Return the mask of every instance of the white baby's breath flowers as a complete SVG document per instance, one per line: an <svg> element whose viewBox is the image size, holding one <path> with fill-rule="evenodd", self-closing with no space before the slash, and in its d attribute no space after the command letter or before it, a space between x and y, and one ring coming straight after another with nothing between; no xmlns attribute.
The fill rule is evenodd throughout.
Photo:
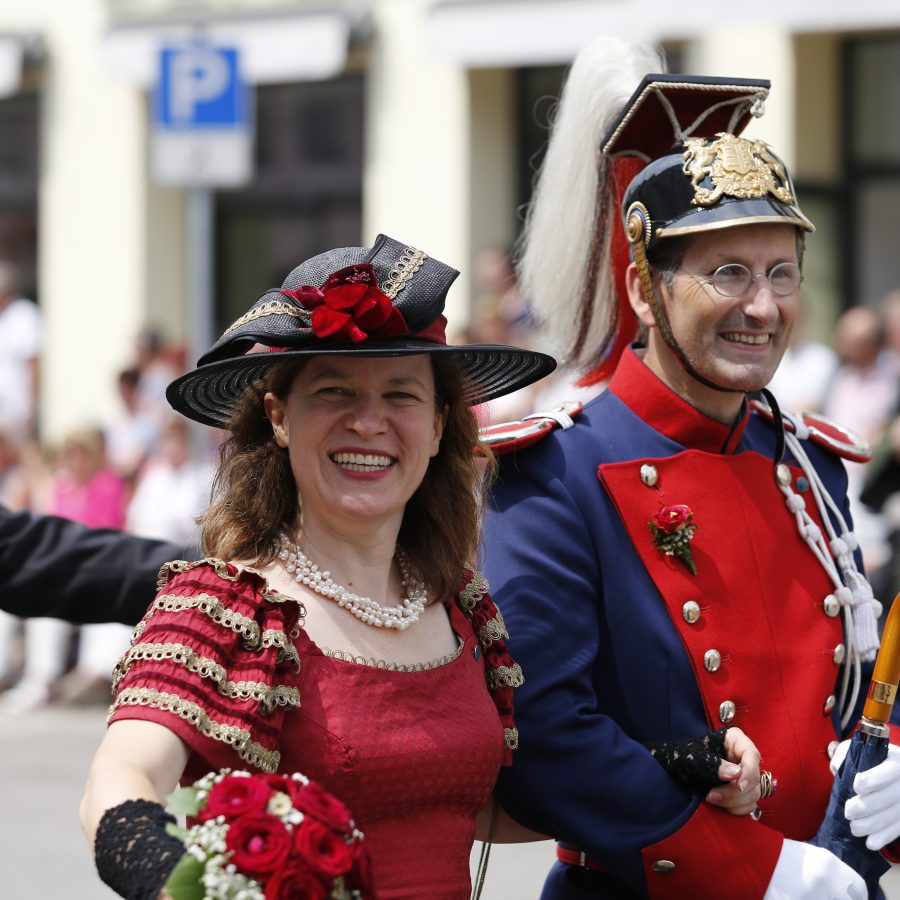
<svg viewBox="0 0 900 900"><path fill-rule="evenodd" d="M217 855L208 861L201 880L204 888L204 900L265 900L263 890L257 882L239 873L234 865L228 862L228 856Z"/></svg>
<svg viewBox="0 0 900 900"><path fill-rule="evenodd" d="M186 842L187 850L194 856L202 861L208 857L218 854L223 854L227 853L226 836L229 827L221 816L213 820L197 824L188 829Z"/></svg>

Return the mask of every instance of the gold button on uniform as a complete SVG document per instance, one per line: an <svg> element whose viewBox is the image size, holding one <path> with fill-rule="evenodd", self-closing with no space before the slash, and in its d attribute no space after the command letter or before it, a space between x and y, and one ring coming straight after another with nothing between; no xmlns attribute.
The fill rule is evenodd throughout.
<svg viewBox="0 0 900 900"><path fill-rule="evenodd" d="M651 487L655 486L658 480L658 472L655 466L648 464L643 464L640 469L640 475L642 482L646 485Z"/></svg>
<svg viewBox="0 0 900 900"><path fill-rule="evenodd" d="M730 700L726 700L721 703L719 707L719 715L720 721L724 724L731 722L734 717L736 708L734 702Z"/></svg>
<svg viewBox="0 0 900 900"><path fill-rule="evenodd" d="M653 862L651 867L654 872L664 874L669 873L675 870L676 866L672 860L661 859Z"/></svg>
<svg viewBox="0 0 900 900"><path fill-rule="evenodd" d="M823 601L823 608L825 612L829 617L833 617L837 616L840 610L840 603L834 594L828 594Z"/></svg>
<svg viewBox="0 0 900 900"><path fill-rule="evenodd" d="M844 660L846 652L845 644L841 643L834 648L833 655L833 660L835 664L840 665Z"/></svg>
<svg viewBox="0 0 900 900"><path fill-rule="evenodd" d="M692 624L698 621L701 615L699 604L696 601L690 600L683 605L683 617L687 623Z"/></svg>
<svg viewBox="0 0 900 900"><path fill-rule="evenodd" d="M721 662L721 656L718 650L714 649L708 649L704 655L704 665L708 672L714 672L719 669Z"/></svg>
<svg viewBox="0 0 900 900"><path fill-rule="evenodd" d="M824 704L823 709L823 714L827 715L831 713L836 703L836 697L832 694L827 697Z"/></svg>

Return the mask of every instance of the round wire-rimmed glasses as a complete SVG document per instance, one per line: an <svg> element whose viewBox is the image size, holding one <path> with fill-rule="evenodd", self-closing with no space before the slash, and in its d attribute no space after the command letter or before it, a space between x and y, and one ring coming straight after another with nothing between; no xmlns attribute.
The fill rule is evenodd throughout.
<svg viewBox="0 0 900 900"><path fill-rule="evenodd" d="M780 296L787 296L797 291L804 279L799 266L790 262L782 262L774 266L767 272L752 273L747 267L739 263L732 263L719 266L709 277L693 273L688 274L705 284L711 285L716 292L724 297L733 298L741 296L748 290L755 279L764 278L772 292Z"/></svg>

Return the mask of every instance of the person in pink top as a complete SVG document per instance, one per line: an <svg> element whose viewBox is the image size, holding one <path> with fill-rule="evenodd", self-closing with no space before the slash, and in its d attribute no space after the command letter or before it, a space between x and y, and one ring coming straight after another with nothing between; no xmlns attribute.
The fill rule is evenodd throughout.
<svg viewBox="0 0 900 900"><path fill-rule="evenodd" d="M54 478L51 490L51 513L75 520L92 527L123 528L125 520L126 499L124 480L107 466L103 431L95 428L82 428L71 432L64 441L61 453L62 466Z"/></svg>

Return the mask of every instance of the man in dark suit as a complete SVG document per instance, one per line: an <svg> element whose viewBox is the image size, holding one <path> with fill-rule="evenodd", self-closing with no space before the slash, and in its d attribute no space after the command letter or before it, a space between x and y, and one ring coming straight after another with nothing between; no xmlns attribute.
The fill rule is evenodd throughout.
<svg viewBox="0 0 900 900"><path fill-rule="evenodd" d="M117 622L133 625L139 621L155 595L157 572L167 560L197 556L196 550L161 541L142 538L109 529L93 529L63 518L10 511L0 506L0 609L21 617L55 617L77 623Z"/></svg>

